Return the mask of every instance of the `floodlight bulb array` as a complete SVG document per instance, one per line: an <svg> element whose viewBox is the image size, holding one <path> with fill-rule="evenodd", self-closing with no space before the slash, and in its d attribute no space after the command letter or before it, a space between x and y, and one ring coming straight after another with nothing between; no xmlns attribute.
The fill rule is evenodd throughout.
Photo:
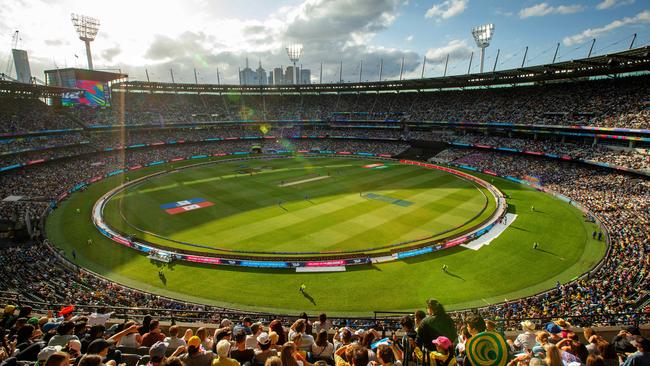
<svg viewBox="0 0 650 366"><path fill-rule="evenodd" d="M93 41L98 33L100 22L98 19L83 15L76 14L72 13L71 18L72 22L78 34L80 39L84 41Z"/></svg>
<svg viewBox="0 0 650 366"><path fill-rule="evenodd" d="M490 24L483 25L476 27L472 28L472 34L475 40L478 47L480 48L484 48L488 47L493 36L494 32L494 24L490 23Z"/></svg>
<svg viewBox="0 0 650 366"><path fill-rule="evenodd" d="M296 62L300 59L302 52L303 48L303 44L295 44L287 47L286 48L287 54L290 60L291 61L295 63Z"/></svg>

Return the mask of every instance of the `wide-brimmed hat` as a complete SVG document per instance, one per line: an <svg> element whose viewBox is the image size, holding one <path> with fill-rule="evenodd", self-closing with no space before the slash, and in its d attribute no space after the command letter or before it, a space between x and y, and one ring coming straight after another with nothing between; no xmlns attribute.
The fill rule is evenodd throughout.
<svg viewBox="0 0 650 366"><path fill-rule="evenodd" d="M504 366L507 364L508 356L508 346L504 338L498 333L486 331L473 336L467 341L466 348L467 357L473 366Z"/></svg>

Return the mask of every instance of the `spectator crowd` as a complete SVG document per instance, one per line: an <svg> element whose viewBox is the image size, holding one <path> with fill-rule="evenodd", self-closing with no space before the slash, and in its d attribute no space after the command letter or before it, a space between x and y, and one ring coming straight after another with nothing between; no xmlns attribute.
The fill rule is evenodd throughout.
<svg viewBox="0 0 650 366"><path fill-rule="evenodd" d="M164 325L150 314L138 319L111 320L111 313L78 311L74 306L66 306L55 312L37 313L29 306L6 305L0 320L0 366L30 365L133 366L139 365L173 366L328 366L399 366L427 365L510 366L543 365L549 366L616 365L630 366L647 365L650 360L650 341L642 336L639 328L634 326L622 328L615 336L606 338L591 327L584 327L581 332L564 319L559 318L539 326L529 321L520 322L520 332L510 332L509 338L489 320L476 312L454 320L434 298L426 301L426 311L420 310L399 319L399 328L389 332L378 323L362 327L334 324L324 312L315 319L303 314L292 322L282 319L224 318L209 328L197 323L186 325Z"/></svg>

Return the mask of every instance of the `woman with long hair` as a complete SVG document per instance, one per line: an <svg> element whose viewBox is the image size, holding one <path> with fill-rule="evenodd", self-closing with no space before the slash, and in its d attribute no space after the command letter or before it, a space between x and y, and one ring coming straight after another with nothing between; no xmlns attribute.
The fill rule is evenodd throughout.
<svg viewBox="0 0 650 366"><path fill-rule="evenodd" d="M282 361L282 366L312 366L298 351L297 346L292 342L287 342L283 347L280 353L280 357Z"/></svg>
<svg viewBox="0 0 650 366"><path fill-rule="evenodd" d="M284 344L280 353L280 358L282 362L282 366L303 366L298 363L294 357L294 353L298 350L293 342L288 342Z"/></svg>
<svg viewBox="0 0 650 366"><path fill-rule="evenodd" d="M287 342L287 338L285 333L284 328L280 320L276 319L269 324L269 329L272 331L277 333L278 337L277 345L283 345Z"/></svg>
<svg viewBox="0 0 650 366"><path fill-rule="evenodd" d="M546 356L545 361L547 366L564 366L563 361L562 363L561 351L555 345L551 344L547 344L545 347L546 352Z"/></svg>

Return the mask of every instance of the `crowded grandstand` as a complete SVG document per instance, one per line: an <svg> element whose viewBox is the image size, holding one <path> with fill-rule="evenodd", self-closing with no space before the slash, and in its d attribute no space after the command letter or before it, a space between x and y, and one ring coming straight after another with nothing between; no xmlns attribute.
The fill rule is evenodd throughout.
<svg viewBox="0 0 650 366"><path fill-rule="evenodd" d="M93 70L88 48L88 67L45 70L47 85L34 78L20 80L24 65L16 61L17 78L3 74L0 83L0 269L0 366L137 366L185 366L548 365L650 365L650 46L633 44L626 50L561 62L524 66L498 71L479 72L436 77L406 78L368 82L333 82L250 85L240 69L240 84L151 82L132 80L124 73Z"/></svg>

